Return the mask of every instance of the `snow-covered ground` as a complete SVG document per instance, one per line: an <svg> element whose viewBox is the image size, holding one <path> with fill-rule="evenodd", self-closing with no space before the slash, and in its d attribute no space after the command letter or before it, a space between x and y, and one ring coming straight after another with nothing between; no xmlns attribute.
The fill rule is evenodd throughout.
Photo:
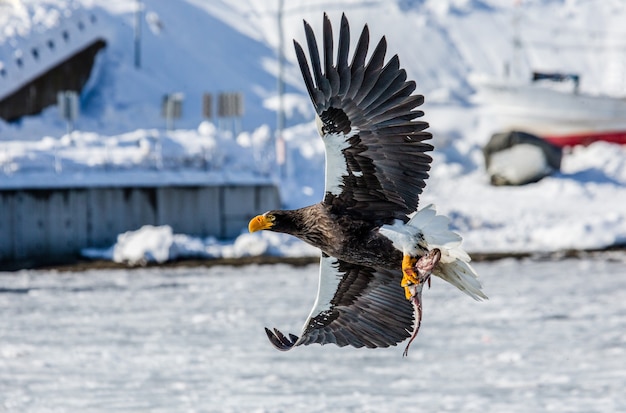
<svg viewBox="0 0 626 413"><path fill-rule="evenodd" d="M0 273L0 411L10 413L67 412L366 412L401 411L509 413L545 412L616 413L626 411L626 297L625 258L623 254L596 259L549 262L507 260L475 264L490 300L477 303L436 278L424 295L424 320L407 359L402 357L403 346L374 350L318 346L300 347L285 353L272 348L262 327L274 327L297 334L312 305L317 287L317 267L268 266L121 270L74 273L39 271Z"/></svg>
<svg viewBox="0 0 626 413"><path fill-rule="evenodd" d="M434 203L440 212L450 215L453 227L464 236L466 250L479 252L540 251L601 248L626 242L626 148L602 143L566 151L561 173L525 187L491 187L484 171L481 148L499 126L493 110L476 103L476 91L468 80L474 75L502 76L506 66L527 75L531 69L580 73L582 92L626 97L626 65L623 22L626 17L626 4L619 1L590 1L426 0L309 2L304 0L286 2L284 18L287 129L284 133L288 162L281 177L273 164L278 36L276 19L278 2L237 1L153 0L143 3L141 69L133 68L133 30L135 2L120 0L29 0L0 4L1 9L14 11L0 14L2 57L16 53L32 32L40 32L74 21L69 17L85 8L96 16L100 31L108 34L108 47L96 62L96 73L82 97L82 115L70 137L55 107L11 125L0 121L0 188L124 183L278 181L286 208L296 208L319 201L323 192L324 151L311 120L313 115L292 51L291 38L303 42L302 18L308 19L319 34L323 11L327 11L335 26L345 10L355 33L367 22L374 40L386 34L390 53L398 53L403 66L426 98L425 111L436 145L432 172L420 205ZM195 256L238 256L258 252L278 254L311 254L311 249L291 243L285 253L280 246L284 239L255 234L230 243L185 238L161 229L167 258L188 250ZM242 120L243 134L232 134L232 122L207 122L200 117L201 93L243 91L246 112ZM177 131L165 131L160 109L162 95L179 91L185 95L182 119L176 120ZM117 257L131 261L164 253L134 251L125 253L122 243L107 251L88 251L92 256ZM517 32L523 45L522 53L514 54L512 43Z"/></svg>

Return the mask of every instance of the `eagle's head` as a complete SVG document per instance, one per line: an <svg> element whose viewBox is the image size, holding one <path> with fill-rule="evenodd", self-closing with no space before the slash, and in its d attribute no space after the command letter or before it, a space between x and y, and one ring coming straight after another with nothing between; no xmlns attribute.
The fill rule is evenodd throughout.
<svg viewBox="0 0 626 413"><path fill-rule="evenodd" d="M249 223L248 228L251 233L263 230L270 230L276 232L282 232L291 234L295 232L295 223L291 211L272 210L251 219Z"/></svg>

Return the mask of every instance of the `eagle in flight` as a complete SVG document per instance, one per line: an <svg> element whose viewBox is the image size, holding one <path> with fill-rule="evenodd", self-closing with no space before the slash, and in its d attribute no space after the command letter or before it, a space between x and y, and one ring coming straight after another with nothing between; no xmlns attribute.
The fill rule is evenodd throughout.
<svg viewBox="0 0 626 413"><path fill-rule="evenodd" d="M305 20L304 27L308 49L308 60L301 45L294 40L296 54L306 87L316 112L316 124L325 146L326 157L324 198L320 203L295 210L273 210L252 218L248 231L268 230L290 234L322 250L317 298L300 336L291 334L287 337L277 329L266 331L271 343L280 350L288 350L295 346L315 343L374 348L395 345L410 337L409 345L417 333L421 319L421 290L433 273L478 300L486 298L474 271L468 263L471 258L460 248L461 238L449 229L449 219L437 213L432 205L417 211L419 197L425 185L432 158L427 153L434 147L426 142L431 139L427 122L415 120L423 116L423 112L416 109L424 102L424 96L414 93L416 83L408 80L396 54L385 63L386 41L384 37L377 44L368 60L369 34L368 25L364 26L349 63L350 32L347 18L342 15L335 61L332 26L324 13L321 56L313 30Z"/></svg>

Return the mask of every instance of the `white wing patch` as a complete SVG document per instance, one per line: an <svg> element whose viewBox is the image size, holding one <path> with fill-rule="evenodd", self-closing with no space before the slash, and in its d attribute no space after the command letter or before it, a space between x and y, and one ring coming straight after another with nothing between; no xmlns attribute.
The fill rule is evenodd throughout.
<svg viewBox="0 0 626 413"><path fill-rule="evenodd" d="M311 319L323 312L331 309L331 305L330 303L333 298L342 279L343 274L339 272L335 264L338 261L333 257L322 256L320 262L320 268L318 290L317 297L310 314L305 323L304 328L305 330Z"/></svg>
<svg viewBox="0 0 626 413"><path fill-rule="evenodd" d="M343 177L349 175L346 160L342 151L350 146L349 139L359 133L359 129L352 129L346 136L342 133L327 134L322 137L325 145L326 158L325 181L325 191L338 196L342 191Z"/></svg>

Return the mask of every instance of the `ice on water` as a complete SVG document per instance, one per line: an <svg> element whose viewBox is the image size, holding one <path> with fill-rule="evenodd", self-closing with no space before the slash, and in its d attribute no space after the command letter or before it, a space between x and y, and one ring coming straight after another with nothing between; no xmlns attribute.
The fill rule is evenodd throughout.
<svg viewBox="0 0 626 413"><path fill-rule="evenodd" d="M408 358L402 358L403 346L374 350L312 345L286 353L276 351L265 336L264 327L278 325L297 333L313 302L317 284L317 267L270 266L119 270L66 273L51 271L26 271L0 274L0 389L0 411L17 412L79 411L84 412L126 411L305 412L395 411L488 412L621 412L626 410L626 363L626 299L625 256L551 262L507 260L475 264L491 300L478 303L436 278L423 295L424 316L421 329Z"/></svg>

